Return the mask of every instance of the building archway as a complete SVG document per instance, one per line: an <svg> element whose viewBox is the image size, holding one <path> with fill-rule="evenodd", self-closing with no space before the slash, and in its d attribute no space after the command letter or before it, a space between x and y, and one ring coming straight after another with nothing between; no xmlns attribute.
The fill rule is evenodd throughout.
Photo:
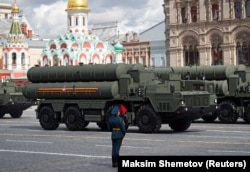
<svg viewBox="0 0 250 172"><path fill-rule="evenodd" d="M239 64L243 64L247 66L250 66L250 34L244 31L240 32L236 35L236 55L237 63Z"/></svg>
<svg viewBox="0 0 250 172"><path fill-rule="evenodd" d="M200 60L199 53L197 47L198 43L197 39L193 38L195 37L189 36L187 36L183 38L183 54L184 66L187 66L200 65Z"/></svg>
<svg viewBox="0 0 250 172"><path fill-rule="evenodd" d="M222 47L223 41L221 37L217 34L212 34L210 38L211 44L211 56L212 64L210 65L223 65L224 63L223 55L223 51Z"/></svg>

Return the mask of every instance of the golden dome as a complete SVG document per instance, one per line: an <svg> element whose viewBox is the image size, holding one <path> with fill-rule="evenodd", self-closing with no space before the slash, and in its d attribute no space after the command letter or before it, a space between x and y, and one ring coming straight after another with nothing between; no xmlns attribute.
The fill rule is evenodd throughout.
<svg viewBox="0 0 250 172"><path fill-rule="evenodd" d="M19 8L15 3L12 7L12 13L19 13Z"/></svg>
<svg viewBox="0 0 250 172"><path fill-rule="evenodd" d="M68 6L66 10L66 11L71 10L85 10L89 11L90 9L88 7L88 0L69 0L68 2Z"/></svg>

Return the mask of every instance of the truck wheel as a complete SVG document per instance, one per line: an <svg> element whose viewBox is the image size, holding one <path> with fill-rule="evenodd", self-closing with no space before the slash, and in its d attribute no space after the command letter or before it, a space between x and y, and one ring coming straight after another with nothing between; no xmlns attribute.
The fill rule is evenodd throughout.
<svg viewBox="0 0 250 172"><path fill-rule="evenodd" d="M97 124L96 122L97 126L103 130L107 130L107 123L105 122L97 122Z"/></svg>
<svg viewBox="0 0 250 172"><path fill-rule="evenodd" d="M191 125L192 121L177 121L169 123L169 127L173 130L179 132L187 130Z"/></svg>
<svg viewBox="0 0 250 172"><path fill-rule="evenodd" d="M249 104L246 108L246 111L243 116L243 120L248 123L250 123L250 108Z"/></svg>
<svg viewBox="0 0 250 172"><path fill-rule="evenodd" d="M155 133L159 131L161 127L161 119L159 115L153 110L151 106L147 105L143 105L138 111L136 115L136 122L139 128L139 131L145 133Z"/></svg>
<svg viewBox="0 0 250 172"><path fill-rule="evenodd" d="M0 112L0 118L3 118L5 115L5 113Z"/></svg>
<svg viewBox="0 0 250 172"><path fill-rule="evenodd" d="M18 111L16 112L10 112L10 116L13 118L20 118L22 115L23 111Z"/></svg>
<svg viewBox="0 0 250 172"><path fill-rule="evenodd" d="M45 106L41 108L39 112L39 121L41 126L46 130L54 130L58 128L59 124L60 123L56 120L55 115L55 114L52 108L48 106Z"/></svg>
<svg viewBox="0 0 250 172"><path fill-rule="evenodd" d="M99 122L97 122L98 127L102 129L103 130L107 131L108 130L108 126L107 128L109 119L113 106L112 107L111 105L105 113L105 117L104 115L105 121Z"/></svg>
<svg viewBox="0 0 250 172"><path fill-rule="evenodd" d="M69 107L65 112L65 124L68 129L72 131L81 130L82 130L89 124L85 122L84 118L83 118L79 109L80 108L74 107Z"/></svg>
<svg viewBox="0 0 250 172"><path fill-rule="evenodd" d="M230 101L225 101L221 103L220 107L220 111L218 112L218 116L219 120L223 123L236 123L237 120L239 116L238 115L236 111L236 108L234 103Z"/></svg>

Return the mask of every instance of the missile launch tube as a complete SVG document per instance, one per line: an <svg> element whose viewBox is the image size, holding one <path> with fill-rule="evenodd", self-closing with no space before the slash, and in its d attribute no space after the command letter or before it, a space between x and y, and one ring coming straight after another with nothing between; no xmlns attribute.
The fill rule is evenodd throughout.
<svg viewBox="0 0 250 172"><path fill-rule="evenodd" d="M28 99L34 99L32 100L39 99L107 99L114 98L118 95L119 91L118 86L118 81L115 81L111 82L78 82L56 83L32 83L26 84L23 88L22 92L24 96Z"/></svg>
<svg viewBox="0 0 250 172"><path fill-rule="evenodd" d="M161 78L162 77L170 72L180 73L183 80L184 79L188 79L186 78L193 79L200 79L204 76L206 80L225 80L237 70L237 66L231 65L225 66L227 65L219 65L217 66L187 66L181 67L163 68L155 68L154 70L157 75Z"/></svg>
<svg viewBox="0 0 250 172"><path fill-rule="evenodd" d="M120 63L122 64L101 64L85 65L71 66L67 66L37 67L33 67L29 69L27 73L27 77L30 82L35 83L44 82L42 83L51 82L75 82L80 81L84 82L93 81L114 81L118 79L122 74L126 74L129 70L137 69L138 70L143 70L144 66L140 64L133 65L131 64L126 64Z"/></svg>

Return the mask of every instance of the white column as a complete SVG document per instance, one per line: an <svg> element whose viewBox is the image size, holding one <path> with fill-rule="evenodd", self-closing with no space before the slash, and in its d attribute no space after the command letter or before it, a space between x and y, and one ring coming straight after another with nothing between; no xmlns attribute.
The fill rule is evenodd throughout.
<svg viewBox="0 0 250 172"><path fill-rule="evenodd" d="M209 22L213 20L212 11L211 4L210 0L207 1L208 11L208 20Z"/></svg>
<svg viewBox="0 0 250 172"><path fill-rule="evenodd" d="M241 1L242 9L242 17L243 19L246 18L246 10L245 7L246 9L245 2L246 4L245 0L243 0Z"/></svg>

